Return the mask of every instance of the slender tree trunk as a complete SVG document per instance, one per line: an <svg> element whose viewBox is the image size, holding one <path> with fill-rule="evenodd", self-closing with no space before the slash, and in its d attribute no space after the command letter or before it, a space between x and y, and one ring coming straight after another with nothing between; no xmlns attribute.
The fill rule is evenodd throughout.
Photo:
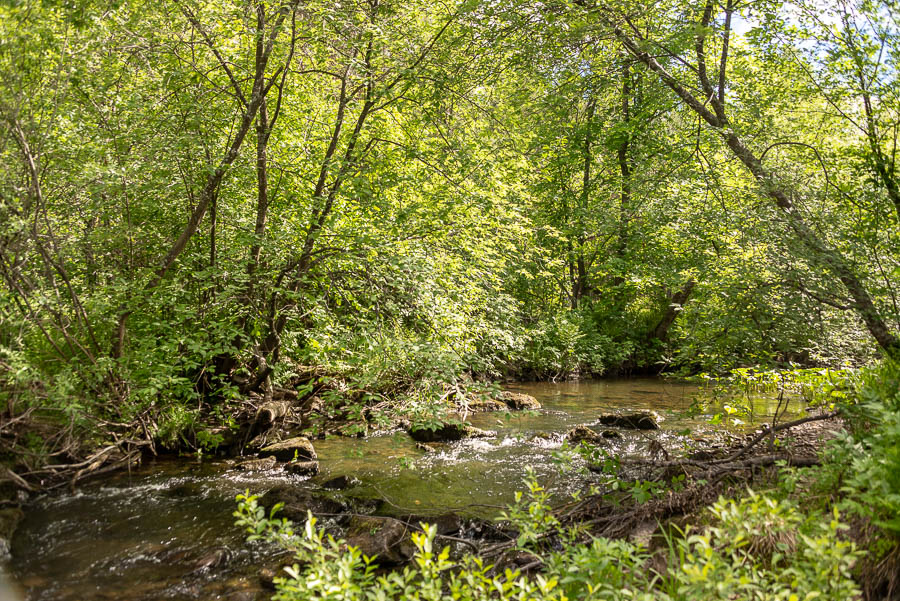
<svg viewBox="0 0 900 601"><path fill-rule="evenodd" d="M575 253L575 258L572 297L572 308L577 309L580 305L583 298L589 291L587 268L585 257L585 239L583 223L584 216L588 214L591 190L592 178L593 146L593 125L596 106L596 97L592 94L588 101L586 109L585 136L583 151L583 161L582 186L580 204L580 213L576 222L579 229L577 239L577 249Z"/></svg>
<svg viewBox="0 0 900 601"><path fill-rule="evenodd" d="M248 267L248 272L251 276L250 292L252 295L252 277L259 265L261 254L261 243L265 236L269 202L268 187L267 150L270 128L266 102L264 98L260 106L257 124L257 206L255 228L254 233L255 239L250 251L250 261Z"/></svg>
<svg viewBox="0 0 900 601"><path fill-rule="evenodd" d="M626 61L623 67L621 95L621 115L624 128L624 134L617 150L617 158L620 174L620 186L619 219L618 237L615 249L615 255L619 260L624 260L627 250L627 245L629 230L630 209L632 198L632 173L629 154L631 133L631 115L630 104L632 92L630 64ZM619 286L626 281L622 273L615 275L612 281L612 286Z"/></svg>
<svg viewBox="0 0 900 601"><path fill-rule="evenodd" d="M217 198L214 196L210 204L209 217L210 239L210 244L209 263L210 267L215 267L216 263L217 250L216 247L217 225Z"/></svg>
<svg viewBox="0 0 900 601"><path fill-rule="evenodd" d="M698 36L697 52L698 56L698 75L701 81L701 87L706 91L714 112L709 111L705 103L692 94L682 83L673 76L647 51L642 39L635 40L612 20L607 20L608 24L628 52L659 76L661 80L697 114L720 133L729 149L743 163L781 212L791 230L810 253L811 257L816 264L836 277L843 285L852 299L852 307L886 355L900 360L900 339L890 330L862 280L854 271L849 261L837 250L827 246L794 208L789 191L780 186L758 158L733 130L725 115L724 105L718 98L709 82L706 72L702 40L704 33ZM710 16L704 14L705 25ZM724 71L724 56L720 69Z"/></svg>
<svg viewBox="0 0 900 601"><path fill-rule="evenodd" d="M648 340L658 340L662 342L666 342L668 338L668 334L671 327L677 318L684 304L689 298L693 291L696 285L696 280L690 279L677 291L673 294L668 295L668 304L661 318L657 324L649 334Z"/></svg>

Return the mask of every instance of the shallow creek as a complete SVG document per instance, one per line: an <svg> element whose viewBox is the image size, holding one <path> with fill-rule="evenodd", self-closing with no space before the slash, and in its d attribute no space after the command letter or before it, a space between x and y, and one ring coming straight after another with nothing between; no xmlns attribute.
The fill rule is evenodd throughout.
<svg viewBox="0 0 900 601"><path fill-rule="evenodd" d="M719 427L709 425L709 417L724 410L721 403L709 402L698 415L689 416L689 409L696 400L709 395L698 386L655 379L632 379L511 385L508 389L533 395L544 405L537 413L484 413L467 416L472 425L497 432L493 437L443 444L433 453L424 453L403 432L360 439L338 438L314 441L322 471L313 478L294 476L280 470L249 472L237 470L233 461L161 460L134 471L80 486L76 492L34 498L12 542L12 561L5 569L20 586L26 599L35 600L244 600L269 598L256 579L257 569L269 559L273 550L261 544L248 545L234 525L235 495L246 490L259 495L278 483L310 487L333 476L352 475L360 482L341 493L350 497L381 500L381 513L429 515L450 512L475 517L494 517L520 487L526 466L533 466L540 479L560 497L583 487L586 481L570 474L560 475L551 455L561 446L565 431L578 424L595 424L599 415L610 411L652 409L662 416L659 432L622 431L622 438L610 441L610 450L621 455L640 455L654 438L674 452L700 438L714 437ZM747 428L771 418L778 402L775 397L754 396L752 416L745 418Z"/></svg>

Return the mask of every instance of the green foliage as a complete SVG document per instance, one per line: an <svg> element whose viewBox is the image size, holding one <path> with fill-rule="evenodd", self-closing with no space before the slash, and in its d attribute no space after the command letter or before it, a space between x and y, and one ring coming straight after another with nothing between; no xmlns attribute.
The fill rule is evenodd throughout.
<svg viewBox="0 0 900 601"><path fill-rule="evenodd" d="M724 390L742 389L746 391L785 392L801 397L808 405L829 411L838 410L843 415L848 431L840 433L824 452L826 459L821 467L814 469L812 479L817 490L826 495L840 494L839 508L844 512L870 520L897 540L900 536L900 426L900 367L892 360L863 369L804 369L782 370L736 369L725 376L698 375L696 379L713 383ZM789 488L796 487L798 476L789 471L782 479L782 486Z"/></svg>
<svg viewBox="0 0 900 601"><path fill-rule="evenodd" d="M423 524L423 531L411 534L416 550L411 566L379 576L375 576L373 558L363 556L357 548L348 547L316 527L316 519L310 514L302 533L296 535L289 521L274 519L277 506L268 518L252 496L238 495L239 507L235 513L237 524L249 532L248 540L266 539L294 552L297 563L286 569L287 576L276 578L277 593L274 598L280 601L330 599L352 600L375 599L420 599L424 601L501 599L518 600L561 599L555 579L540 576L532 580L510 570L499 576L489 575L489 568L477 558L467 556L460 562L451 561L448 546L439 551L435 548L436 526Z"/></svg>
<svg viewBox="0 0 900 601"><path fill-rule="evenodd" d="M701 533L686 532L684 537L670 542L673 557L680 565L679 569L669 571L667 588L677 591L679 597L687 599L830 599L835 601L852 598L860 593L851 576L851 569L860 555L851 542L841 540L841 531L847 528L839 522L837 509L831 518L817 514L803 515L794 504L751 493L737 501L720 499L710 510L717 524Z"/></svg>
<svg viewBox="0 0 900 601"><path fill-rule="evenodd" d="M546 561L546 573L558 575L559 586L566 599L612 600L627 599L649 600L659 598L653 589L657 579L644 568L649 556L639 547L626 541L595 538L588 544L569 544L564 551L551 554Z"/></svg>
<svg viewBox="0 0 900 601"><path fill-rule="evenodd" d="M830 485L840 489L843 496L841 507L853 514L869 519L896 540L900 542L900 368L896 362L886 362L877 367L864 370L854 383L849 402L842 405L848 416L851 432L839 438L829 451L829 460L822 470L822 486Z"/></svg>
<svg viewBox="0 0 900 601"><path fill-rule="evenodd" d="M684 536L669 536L668 566L659 574L647 568L648 554L630 542L594 538L584 545L573 532L564 532L551 516L544 491L529 476L529 502L519 498L507 515L522 533L518 542L542 559L542 573L530 578L508 569L500 574L471 554L452 559L447 546L438 552L434 545L436 527L425 524L411 536L417 551L410 565L376 576L374 560L316 528L316 519L310 514L302 533L296 534L288 521L275 518L276 506L268 517L252 496L238 495L237 525L244 528L250 540L265 539L293 552L297 561L276 582L279 601L327 599L411 599L480 601L490 599L608 600L643 599L691 600L696 599L848 599L860 594L849 572L860 555L852 543L841 540L842 525L837 515L803 514L796 505L753 493L738 501L720 499L709 511L715 524L701 533L686 532ZM562 550L551 551L534 543L551 533L562 542Z"/></svg>
<svg viewBox="0 0 900 601"><path fill-rule="evenodd" d="M809 405L827 408L832 408L846 401L858 370L851 368L817 368L767 369L759 367L732 369L723 374L698 373L686 379L709 385L724 392L733 391L773 393L786 393L799 396Z"/></svg>
<svg viewBox="0 0 900 601"><path fill-rule="evenodd" d="M618 341L601 332L594 317L584 312L558 312L539 322L528 332L528 340L522 354L522 369L540 379L555 379L573 376L600 376L610 368L618 366L630 357L635 347L634 342L626 339Z"/></svg>
<svg viewBox="0 0 900 601"><path fill-rule="evenodd" d="M560 526L549 504L549 492L542 486L538 482L532 467L528 465L524 482L527 487L527 499L522 491L516 491L514 504L501 514L501 518L509 521L519 532L516 541L517 548L525 549L540 549L542 541L548 534L557 532Z"/></svg>
<svg viewBox="0 0 900 601"><path fill-rule="evenodd" d="M433 425L441 417L446 391L468 382L518 376L550 379L666 369L722 372L748 365L856 366L873 359L875 320L883 324L882 347L896 334L900 199L888 133L897 128L897 57L888 51L898 34L889 3L800 2L795 6L739 7L745 31L726 35L723 6L715 5L704 27L694 6L681 1L616 4L673 54L659 60L671 77L696 90L695 44L701 31L712 58L730 41L721 82L733 131L768 173L763 177L736 161L719 128L706 128L651 65L644 64L597 13L567 2L539 11L519 0L380 3L287 2L280 4L186 0L178 11L157 3L76 4L25 0L0 6L0 393L20 409L35 407L86 432L105 423L156 424L168 445L186 437L185 407L198 407L198 431L241 395L291 383L297 364L320 366L347 385L324 400L328 411L368 419L367 407L404 407L416 422ZM785 190L796 210L786 212L770 201L774 189ZM257 57L260 20L271 49Z"/></svg>

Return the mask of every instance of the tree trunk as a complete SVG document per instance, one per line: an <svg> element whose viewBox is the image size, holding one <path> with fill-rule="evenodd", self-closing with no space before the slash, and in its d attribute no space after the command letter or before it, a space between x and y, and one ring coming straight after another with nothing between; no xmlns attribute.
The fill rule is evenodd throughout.
<svg viewBox="0 0 900 601"><path fill-rule="evenodd" d="M631 131L630 115L631 77L630 66L626 60L623 69L621 96L622 124L625 125L623 138L617 149L617 160L620 172L619 225L617 242L614 251L615 257L623 261L626 255L629 224L629 218L632 193L632 174L629 155ZM624 283L625 279L623 274L619 273L612 279L612 285L617 287Z"/></svg>
<svg viewBox="0 0 900 601"><path fill-rule="evenodd" d="M596 97L592 94L588 101L586 109L585 136L583 151L583 162L582 185L580 204L581 212L576 221L578 227L577 246L575 253L573 269L573 281L571 303L574 310L580 306L582 298L588 293L589 286L585 256L585 238L583 224L584 215L588 215L591 187L593 152L593 126L596 104Z"/></svg>
<svg viewBox="0 0 900 601"><path fill-rule="evenodd" d="M696 285L695 279L690 279L683 285L681 289L670 295L668 299L669 303L660 320L648 336L648 340L658 340L662 342L667 342L669 330L674 323L684 304L689 298L693 291Z"/></svg>

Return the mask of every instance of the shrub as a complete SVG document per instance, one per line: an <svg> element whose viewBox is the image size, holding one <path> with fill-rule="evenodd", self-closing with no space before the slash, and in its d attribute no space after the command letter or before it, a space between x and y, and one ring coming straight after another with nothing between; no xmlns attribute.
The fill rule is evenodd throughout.
<svg viewBox="0 0 900 601"><path fill-rule="evenodd" d="M839 539L839 532L846 527L840 523L836 508L832 517L815 514L803 515L793 503L751 493L740 501L720 499L710 510L718 524L701 533L687 534L672 543L672 561L667 575L669 588L677 591L678 597L686 599L815 599L842 601L858 596L859 590L851 576L851 570L859 554L853 543ZM680 569L673 567L674 562L680 564Z"/></svg>

